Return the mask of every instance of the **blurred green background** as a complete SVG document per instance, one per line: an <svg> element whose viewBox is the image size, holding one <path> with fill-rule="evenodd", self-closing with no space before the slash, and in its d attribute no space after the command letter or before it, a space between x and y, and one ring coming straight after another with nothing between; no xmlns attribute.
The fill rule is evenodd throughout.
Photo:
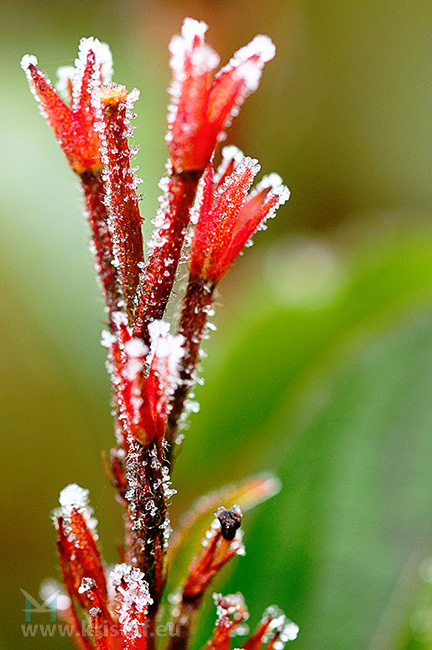
<svg viewBox="0 0 432 650"><path fill-rule="evenodd" d="M291 189L292 198L222 284L215 322L219 328L207 345L209 356L204 365L205 387L197 391L202 410L194 417L174 474L173 519L201 493L264 469L272 469L283 479L283 492L245 517L247 556L234 561L216 587L225 592L243 590L254 627L266 605L276 603L300 625L301 633L292 647L301 650L416 650L432 648L432 173L432 6L429 0L373 0L163 1L115 0L71 1L1 0L0 203L0 280L1 536L3 633L0 648L70 648L65 639L23 639L19 625L24 622L22 588L37 597L40 581L57 573L55 534L48 517L60 489L72 481L90 488L106 558L113 562L121 535L120 514L102 468L99 452L112 446L109 390L100 338L102 303L94 277L78 186L28 90L18 62L24 53L34 53L52 80L58 67L73 62L79 37L93 35L110 42L115 62L115 80L142 89L135 129L144 194L141 211L148 221L154 212L166 153L164 141L169 74L167 44L187 15L209 22L209 39L224 61L257 33L268 33L278 46L278 57L267 66L259 92L250 98L229 132L228 140L259 159L265 172L278 171ZM199 648L215 618L209 603L206 620L194 643Z"/></svg>

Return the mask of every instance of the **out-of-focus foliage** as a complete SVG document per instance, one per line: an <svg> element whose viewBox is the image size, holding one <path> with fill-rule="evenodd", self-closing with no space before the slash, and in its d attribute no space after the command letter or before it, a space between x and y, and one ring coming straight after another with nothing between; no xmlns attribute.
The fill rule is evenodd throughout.
<svg viewBox="0 0 432 650"><path fill-rule="evenodd" d="M385 234L370 224L369 239L353 246L341 232L334 241L304 240L288 248L286 270L291 272L283 292L276 276L280 261L271 248L259 262L268 272L258 283L259 308L253 315L255 321L236 325L230 350L214 367L211 386L202 391L202 411L195 424L214 433L203 441L192 435L180 461L187 467L192 458L199 459L200 480L210 473L221 445L229 452L219 454L223 476L239 476L267 465L278 471L285 489L260 511L247 537L248 561L239 562L229 582L242 588L253 613L258 617L263 601L282 602L302 628L297 647L344 648L350 638L350 647L399 648L405 645L383 645L396 625L399 644L407 633L409 617L415 613L418 569L430 551L432 518L430 458L432 451L431 323L430 286L431 227L423 224L420 231L394 217L391 233ZM312 252L328 269L326 288L318 265L312 271L302 263ZM241 450L246 440L253 454L243 457ZM256 422L252 422L247 405L255 404ZM319 295L313 293L316 281L326 290ZM298 282L304 284L303 296L294 294ZM411 573L409 577L402 577L408 563ZM228 397L225 391L228 380L231 388Z"/></svg>
<svg viewBox="0 0 432 650"><path fill-rule="evenodd" d="M120 537L119 513L99 460L100 449L109 449L112 438L103 350L98 345L102 307L86 247L87 233L74 180L29 93L18 61L25 52L35 53L52 78L58 66L71 63L79 37L92 34L112 44L117 81L142 89L135 139L143 146L138 161L144 181L143 215L150 218L156 205L158 177L163 173L166 88L169 79L167 44L187 14L210 22L209 39L225 57L257 33L269 33L280 52L264 76L260 91L250 99L228 137L262 162L265 171L279 171L293 193L289 203L221 287L221 302L204 369L206 385L197 392L203 408L193 421L175 469L174 517L201 493L264 469L275 469L285 485L280 494L245 517L247 555L225 572L224 592L243 590L255 623L266 605L277 602L302 628L293 648L329 650L423 650L432 648L432 606L427 559L432 556L432 90L432 9L429 2L313 0L151 1L38 2L2 0L2 33L0 198L1 412L1 558L8 575L1 596L6 617L0 647L70 648L65 639L22 639L20 625L24 622L22 588L37 597L40 580L56 572L55 536L48 516L62 487L72 480L90 488L106 556L116 560L114 544ZM212 626L215 611L208 605L207 630Z"/></svg>

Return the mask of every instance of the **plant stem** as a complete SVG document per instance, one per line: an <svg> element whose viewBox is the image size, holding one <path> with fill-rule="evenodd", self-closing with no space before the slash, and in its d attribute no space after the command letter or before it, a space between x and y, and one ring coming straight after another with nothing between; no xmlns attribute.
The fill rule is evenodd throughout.
<svg viewBox="0 0 432 650"><path fill-rule="evenodd" d="M148 344L148 326L150 322L162 318L172 290L180 257L186 231L190 217L190 209L194 200L201 172L191 172L189 173L173 173L170 179L167 195L169 203L165 217L167 225L161 232L162 242L156 246L147 264L143 281L141 287L134 328L134 336L141 338Z"/></svg>
<svg viewBox="0 0 432 650"><path fill-rule="evenodd" d="M153 607L156 612L160 600L163 584L163 561L165 550L165 533L168 525L160 451L155 443L144 446L132 440L126 460L126 476L128 488L125 498L128 504L128 515L129 525L128 538L130 542L126 560L131 564L141 569L145 574L153 601Z"/></svg>
<svg viewBox="0 0 432 650"><path fill-rule="evenodd" d="M190 639L190 633L195 621L201 599L201 598L191 601L183 599L179 606L179 612L174 622L174 628L176 633L170 637L166 650L186 650Z"/></svg>
<svg viewBox="0 0 432 650"><path fill-rule="evenodd" d="M112 263L113 257L113 249L111 237L108 227L109 216L104 202L105 196L105 186L100 174L93 174L83 173L81 179L85 201L87 216L92 232L92 240L96 262L97 271L101 281L110 318L110 322L112 326L112 315L118 308L121 297L118 285L116 270Z"/></svg>
<svg viewBox="0 0 432 650"><path fill-rule="evenodd" d="M109 216L108 225L111 236L113 253L116 261L118 278L126 310L132 324L136 305L136 296L141 272L144 264L141 222L135 185L134 173L130 165L132 155L128 142L129 129L128 122L128 112L125 102L109 101L109 93L104 112L106 147L105 157L106 167L104 175L106 187L105 199Z"/></svg>
<svg viewBox="0 0 432 650"><path fill-rule="evenodd" d="M180 418L183 412L186 398L193 381L193 376L197 361L202 336L206 323L209 309L213 301L214 286L202 280L194 280L189 281L179 325L179 332L185 339L184 345L185 353L181 361L180 381L172 400L172 408L169 414L165 438L168 445L166 456L170 458L178 427Z"/></svg>

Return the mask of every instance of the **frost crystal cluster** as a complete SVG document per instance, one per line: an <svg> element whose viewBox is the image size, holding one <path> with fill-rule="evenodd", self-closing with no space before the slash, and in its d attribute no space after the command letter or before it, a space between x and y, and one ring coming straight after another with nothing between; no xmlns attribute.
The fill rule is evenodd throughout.
<svg viewBox="0 0 432 650"><path fill-rule="evenodd" d="M33 93L71 167L80 179L96 268L106 304L107 330L102 334L112 386L116 441L109 458L112 482L124 512L125 534L119 564L107 571L97 544L96 522L88 500L88 491L74 484L60 492L60 507L54 511L63 580L67 594L62 595L59 616L71 627L77 646L83 650L151 650L159 646L158 625L165 621L171 634L164 641L166 650L182 650L188 647L200 604L214 577L233 556L244 554L241 513L277 492L279 482L271 475L256 476L200 498L172 531L168 509L174 493L170 475L188 413L198 408L192 400L202 342L208 333L216 287L253 236L290 196L277 173L269 175L253 186L261 165L233 146L223 148L219 168L212 167L225 131L249 94L257 89L263 68L276 52L268 36L257 36L215 74L220 56L203 40L208 26L187 17L180 33L170 43L172 74L166 139L169 155L166 174L160 182L162 194L152 236L144 251L137 188L140 181L131 162L137 150L130 147L134 106L140 92L112 82L112 57L108 46L94 38L81 39L75 66L60 68L57 91L30 55L23 56L22 65ZM207 648L229 650L232 636L245 634L248 615L242 595L214 595L218 618ZM241 646L244 650L281 649L286 641L295 639L299 628L275 608L269 608L254 633ZM189 275L177 322L171 325L163 319L181 260L187 255ZM173 594L165 594L169 567L179 563L188 538L194 539L199 532L203 541ZM91 623L92 638L85 633L85 621ZM44 599L49 585L59 588L55 582L44 583Z"/></svg>

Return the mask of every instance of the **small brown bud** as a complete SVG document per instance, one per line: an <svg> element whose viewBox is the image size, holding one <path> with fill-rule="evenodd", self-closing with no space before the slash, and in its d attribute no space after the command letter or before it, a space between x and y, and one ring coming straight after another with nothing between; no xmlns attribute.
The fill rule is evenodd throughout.
<svg viewBox="0 0 432 650"><path fill-rule="evenodd" d="M234 505L230 510L224 507L219 507L215 514L220 523L222 536L225 540L230 541L234 540L235 535L241 524L241 512L239 507Z"/></svg>

